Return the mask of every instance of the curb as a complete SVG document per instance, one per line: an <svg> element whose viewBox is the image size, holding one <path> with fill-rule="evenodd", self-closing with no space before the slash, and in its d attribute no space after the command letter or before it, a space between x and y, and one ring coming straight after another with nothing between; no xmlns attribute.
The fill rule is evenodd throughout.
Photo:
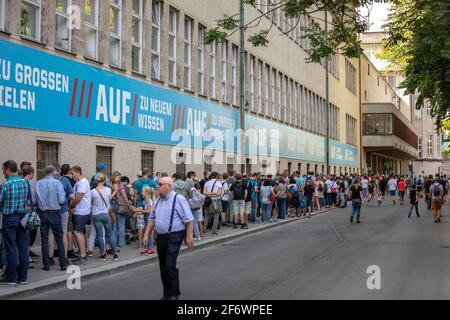
<svg viewBox="0 0 450 320"><path fill-rule="evenodd" d="M49 279L42 280L23 286L18 285L14 287L4 287L4 293L0 292L0 300L15 299L20 299L34 295L60 286L66 282L68 278L68 274L64 273ZM117 262L112 265L103 266L89 270L83 271L81 279L85 281L108 276L124 271L150 264L156 262L158 258L156 254L149 257L138 257L124 261ZM238 233L232 234L217 238L211 238L194 244L193 248L189 250L184 246L180 249L180 255L215 245L232 240L255 234L273 228L308 218L307 216L303 216L282 221L278 224L270 224L264 225L243 231ZM335 210L337 208L328 208L312 214L311 216L315 216Z"/></svg>

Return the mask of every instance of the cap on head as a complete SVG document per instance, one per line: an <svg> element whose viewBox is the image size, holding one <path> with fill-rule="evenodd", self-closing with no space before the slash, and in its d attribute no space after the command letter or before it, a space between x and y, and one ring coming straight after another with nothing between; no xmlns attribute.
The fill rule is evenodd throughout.
<svg viewBox="0 0 450 320"><path fill-rule="evenodd" d="M100 172L104 170L105 168L105 167L104 163L98 163L96 167L97 172Z"/></svg>

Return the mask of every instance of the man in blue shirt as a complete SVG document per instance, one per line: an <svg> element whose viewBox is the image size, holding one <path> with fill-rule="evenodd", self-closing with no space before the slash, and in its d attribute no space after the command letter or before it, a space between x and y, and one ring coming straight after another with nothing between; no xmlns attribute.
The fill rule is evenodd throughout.
<svg viewBox="0 0 450 320"><path fill-rule="evenodd" d="M27 280L29 265L29 255L28 240L26 232L21 223L26 213L27 201L31 201L30 187L27 181L18 177L18 166L14 161L10 160L3 163L3 174L7 180L0 186L0 211L3 216L3 237L7 259L6 279L0 279L0 284L16 285L16 283L27 284Z"/></svg>
<svg viewBox="0 0 450 320"><path fill-rule="evenodd" d="M156 185L155 181L150 178L149 177L150 173L150 169L144 168L142 172L143 177L138 179L133 185L134 193L134 207L143 209L143 202L142 191L144 187L149 187L154 189L155 190L157 189L157 185Z"/></svg>
<svg viewBox="0 0 450 320"><path fill-rule="evenodd" d="M146 247L149 240L149 236L154 228L156 231L156 242L161 274L161 278L164 289L164 295L160 300L177 300L180 294L179 285L179 275L176 267L177 259L182 242L184 239L188 248L193 248L193 222L194 218L187 201L184 197L176 194L173 190L174 181L168 177L162 177L158 183L159 198L156 201L144 233L143 242Z"/></svg>
<svg viewBox="0 0 450 320"><path fill-rule="evenodd" d="M43 270L48 271L50 270L48 243L49 228L51 229L57 244L58 255L61 271L66 271L69 264L66 257L63 238L64 234L62 225L61 214L60 212L62 207L66 201L66 194L63 186L61 182L53 177L56 171L55 166L46 166L45 171L46 177L40 180L36 184L36 196L39 208L39 214L41 221L41 241L43 265L44 265Z"/></svg>
<svg viewBox="0 0 450 320"><path fill-rule="evenodd" d="M248 183L247 187L248 191L251 195L251 217L249 221L252 222L256 222L256 216L258 205L259 192L260 184L258 180L258 175L257 173L253 173L251 180L248 181Z"/></svg>

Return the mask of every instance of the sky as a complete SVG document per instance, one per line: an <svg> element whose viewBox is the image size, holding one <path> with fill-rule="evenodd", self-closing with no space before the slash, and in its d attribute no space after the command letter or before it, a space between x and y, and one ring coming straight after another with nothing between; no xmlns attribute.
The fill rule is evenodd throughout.
<svg viewBox="0 0 450 320"><path fill-rule="evenodd" d="M378 3L374 3L371 10L370 11L369 21L370 27L369 31L382 31L381 26L386 23L386 20L388 16L391 4ZM366 9L368 8L360 8L360 13L364 15L367 15L368 10Z"/></svg>

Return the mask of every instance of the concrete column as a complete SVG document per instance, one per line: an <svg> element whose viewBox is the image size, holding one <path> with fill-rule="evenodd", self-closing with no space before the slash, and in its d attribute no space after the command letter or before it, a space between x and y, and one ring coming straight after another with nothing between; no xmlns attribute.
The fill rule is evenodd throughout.
<svg viewBox="0 0 450 320"><path fill-rule="evenodd" d="M55 43L55 29L56 19L55 15L56 1L41 1L41 39L42 43L43 43L49 47L54 47Z"/></svg>
<svg viewBox="0 0 450 320"><path fill-rule="evenodd" d="M152 0L143 0L143 39L142 70L142 74L148 76L146 77L151 78L151 66L152 34Z"/></svg>
<svg viewBox="0 0 450 320"><path fill-rule="evenodd" d="M21 1L13 0L6 0L5 5L5 30L9 32L13 35L19 35L21 32L21 8L22 6Z"/></svg>
<svg viewBox="0 0 450 320"><path fill-rule="evenodd" d="M99 2L99 16L98 39L98 60L103 63L109 64L109 23L109 17L110 1L102 1L98 0Z"/></svg>
<svg viewBox="0 0 450 320"><path fill-rule="evenodd" d="M132 68L132 48L131 44L132 30L132 1L122 1L122 9L121 42L121 67L130 73Z"/></svg>
<svg viewBox="0 0 450 320"><path fill-rule="evenodd" d="M169 13L170 7L169 3L165 1L161 3L162 7L161 14L161 33L160 37L161 45L160 76L160 80L168 84L168 66L169 44L169 33L168 35L169 27Z"/></svg>

